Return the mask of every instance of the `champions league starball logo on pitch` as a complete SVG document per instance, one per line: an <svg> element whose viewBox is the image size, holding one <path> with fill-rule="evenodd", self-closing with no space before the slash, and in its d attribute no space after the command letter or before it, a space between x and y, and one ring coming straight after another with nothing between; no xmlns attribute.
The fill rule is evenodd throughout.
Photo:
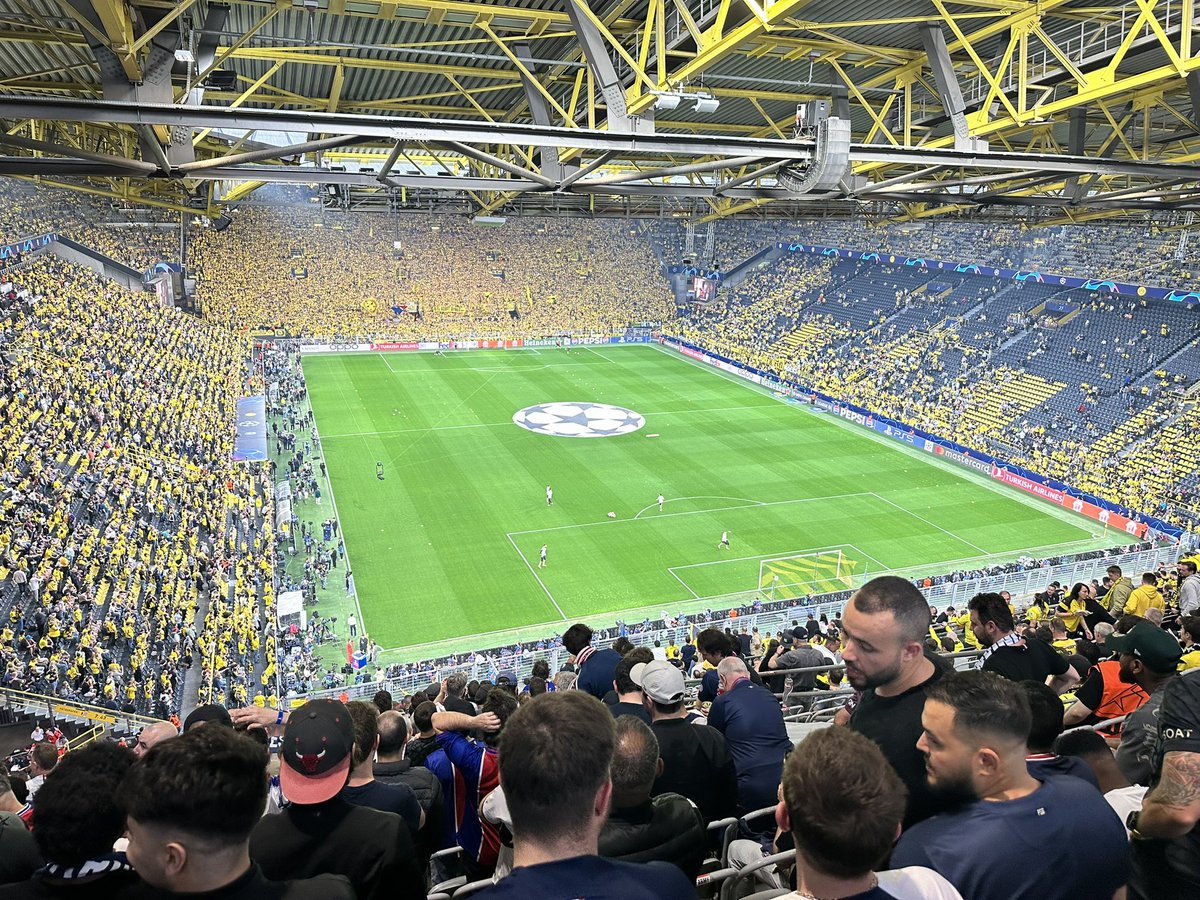
<svg viewBox="0 0 1200 900"><path fill-rule="evenodd" d="M513 422L519 426L533 432L555 436L588 438L613 436L630 433L641 429L645 423L644 417L631 410L606 404L583 402L554 402L527 407L513 414Z"/></svg>

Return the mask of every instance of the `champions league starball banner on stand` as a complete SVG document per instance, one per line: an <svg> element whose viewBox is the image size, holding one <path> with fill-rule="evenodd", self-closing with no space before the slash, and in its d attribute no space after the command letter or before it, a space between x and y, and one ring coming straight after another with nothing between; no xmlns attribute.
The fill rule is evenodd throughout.
<svg viewBox="0 0 1200 900"><path fill-rule="evenodd" d="M267 434L266 397L262 395L241 398L237 402L237 424L233 460L239 462L259 462L267 460Z"/></svg>
<svg viewBox="0 0 1200 900"><path fill-rule="evenodd" d="M1193 291L1047 273L936 259L917 256L905 256L883 252L858 250L778 241L775 248L792 252L801 252L881 265L900 265L920 268L933 272L937 271L987 276L1019 282L1030 282L1060 287L1100 291L1131 299L1145 299L1168 300L1200 307L1200 291Z"/></svg>

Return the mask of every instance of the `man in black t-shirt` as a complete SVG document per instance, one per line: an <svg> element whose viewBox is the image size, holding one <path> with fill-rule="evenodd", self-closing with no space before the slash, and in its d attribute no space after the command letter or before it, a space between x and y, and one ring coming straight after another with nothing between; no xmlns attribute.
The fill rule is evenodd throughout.
<svg viewBox="0 0 1200 900"><path fill-rule="evenodd" d="M972 631L984 650L982 670L990 671L1016 682L1030 680L1046 683L1057 693L1063 693L1079 682L1081 676L1066 659L1040 640L1023 638L1015 632L1012 613L1006 601L997 593L981 593L973 597L968 604Z"/></svg>
<svg viewBox="0 0 1200 900"><path fill-rule="evenodd" d="M632 668L631 677L641 687L646 708L652 719L651 728L659 743L659 753L664 768L654 782L653 795L670 792L679 794L694 802L707 823L737 814L737 775L733 759L723 734L708 725L690 723L685 705L685 680L682 672L664 661L655 661Z"/></svg>
<svg viewBox="0 0 1200 900"><path fill-rule="evenodd" d="M844 612L841 626L847 639L842 653L848 681L863 694L851 717L849 727L875 741L908 789L908 799L904 822L906 828L941 811L941 804L926 783L924 755L915 746L922 733L921 718L927 690L944 675L942 670L924 654L924 640L931 623L929 607L923 595L910 581L894 576L878 576L854 593Z"/></svg>
<svg viewBox="0 0 1200 900"><path fill-rule="evenodd" d="M1165 689L1159 712L1159 738L1151 789L1144 799L1141 810L1127 820L1132 842L1134 873L1128 888L1131 900L1155 900L1159 898L1200 896L1200 676L1190 673L1173 679Z"/></svg>

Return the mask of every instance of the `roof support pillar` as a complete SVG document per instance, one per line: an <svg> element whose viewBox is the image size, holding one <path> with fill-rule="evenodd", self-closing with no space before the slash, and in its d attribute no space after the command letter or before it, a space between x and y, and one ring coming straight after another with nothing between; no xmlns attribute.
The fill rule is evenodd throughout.
<svg viewBox="0 0 1200 900"><path fill-rule="evenodd" d="M550 107L543 95L531 82L530 78L521 71L520 76L531 117L536 124L545 125L560 124L552 120ZM558 183L568 174L578 170L578 166L571 166L565 170L560 160L558 148L550 147L541 149L535 153L535 159L542 174ZM529 44L521 43L514 45L513 50L529 72L537 75L541 65L535 62L535 55Z"/></svg>
<svg viewBox="0 0 1200 900"><path fill-rule="evenodd" d="M952 124L955 150L977 150L976 142L971 138L965 114L965 105L942 30L937 22L922 23L919 29L923 47L926 52L944 110Z"/></svg>
<svg viewBox="0 0 1200 900"><path fill-rule="evenodd" d="M625 89L608 54L603 36L590 17L581 8L588 0L568 0L567 10L586 62L607 107L607 130L611 133L654 133L653 107L648 108L639 116L629 116L625 95Z"/></svg>

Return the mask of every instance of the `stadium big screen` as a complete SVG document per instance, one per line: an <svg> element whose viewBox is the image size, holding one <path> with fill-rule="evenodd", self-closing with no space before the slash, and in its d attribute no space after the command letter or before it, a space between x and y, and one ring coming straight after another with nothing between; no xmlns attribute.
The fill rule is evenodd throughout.
<svg viewBox="0 0 1200 900"><path fill-rule="evenodd" d="M715 280L697 276L693 278L692 291L694 298L697 302L709 302L715 298L716 284Z"/></svg>

